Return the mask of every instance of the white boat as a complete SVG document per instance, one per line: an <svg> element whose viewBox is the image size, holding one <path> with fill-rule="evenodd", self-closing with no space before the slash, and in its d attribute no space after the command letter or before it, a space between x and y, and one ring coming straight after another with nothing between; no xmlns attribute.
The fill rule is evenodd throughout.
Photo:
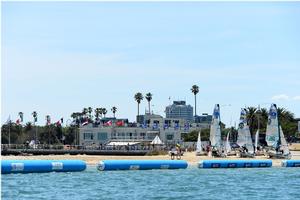
<svg viewBox="0 0 300 200"><path fill-rule="evenodd" d="M286 141L281 127L279 123L277 108L276 104L271 104L271 105L268 118L268 122L266 132L266 141L268 146L267 153L270 158L278 158L289 159L291 158L291 154L288 148L288 145Z"/></svg>
<svg viewBox="0 0 300 200"><path fill-rule="evenodd" d="M212 122L210 128L210 141L211 151L211 155L217 157L224 157L225 155L222 145L221 136L220 117L220 108L219 104L216 104L213 113Z"/></svg>
<svg viewBox="0 0 300 200"><path fill-rule="evenodd" d="M242 108L241 111L240 116L240 120L238 129L238 133L237 144L240 146L238 154L241 157L254 157L254 149L251 135L249 127L247 123L247 118L246 109Z"/></svg>
<svg viewBox="0 0 300 200"><path fill-rule="evenodd" d="M201 131L199 131L198 136L196 148L196 156L206 155L206 153L207 152L203 151L203 149L201 141Z"/></svg>

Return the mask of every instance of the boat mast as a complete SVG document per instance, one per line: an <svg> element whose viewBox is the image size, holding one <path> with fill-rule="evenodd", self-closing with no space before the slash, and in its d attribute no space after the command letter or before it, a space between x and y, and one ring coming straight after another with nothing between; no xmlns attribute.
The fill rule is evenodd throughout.
<svg viewBox="0 0 300 200"><path fill-rule="evenodd" d="M278 137L279 135L277 143L276 152L278 152L281 144L281 138L280 131L279 118L279 114L278 109L275 103L277 113L277 117L278 127Z"/></svg>

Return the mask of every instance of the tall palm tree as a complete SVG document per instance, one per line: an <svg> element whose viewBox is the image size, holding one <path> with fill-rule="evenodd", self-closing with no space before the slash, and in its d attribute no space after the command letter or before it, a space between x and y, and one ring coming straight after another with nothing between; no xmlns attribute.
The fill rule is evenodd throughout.
<svg viewBox="0 0 300 200"><path fill-rule="evenodd" d="M21 112L17 113L19 114L20 120L22 123L23 121L23 112Z"/></svg>
<svg viewBox="0 0 300 200"><path fill-rule="evenodd" d="M194 95L195 99L195 116L197 116L197 115L196 112L197 114L196 109L196 96L199 91L199 87L197 85L193 85L191 89L191 90Z"/></svg>
<svg viewBox="0 0 300 200"><path fill-rule="evenodd" d="M107 110L108 109L104 108L103 107L102 112L104 116L104 119L107 112Z"/></svg>
<svg viewBox="0 0 300 200"><path fill-rule="evenodd" d="M92 119L92 114L93 110L92 107L88 107L89 118Z"/></svg>
<svg viewBox="0 0 300 200"><path fill-rule="evenodd" d="M87 108L83 108L82 114L86 117L88 112L88 109Z"/></svg>
<svg viewBox="0 0 300 200"><path fill-rule="evenodd" d="M143 97L142 93L139 92L135 94L134 97L135 101L137 101L138 105L138 114L137 114L139 117L139 105L143 99Z"/></svg>
<svg viewBox="0 0 300 200"><path fill-rule="evenodd" d="M95 114L96 120L98 120L102 111L101 112L101 108L96 108L95 110Z"/></svg>
<svg viewBox="0 0 300 200"><path fill-rule="evenodd" d="M114 105L111 110L113 112L113 116L115 119L115 114L117 110L117 109Z"/></svg>
<svg viewBox="0 0 300 200"><path fill-rule="evenodd" d="M251 132L251 136L253 139L252 135L253 136L255 129L257 129L258 125L257 127L257 116L256 114L257 108L253 107L249 107L246 109L247 115L247 122L249 126L250 134Z"/></svg>
<svg viewBox="0 0 300 200"><path fill-rule="evenodd" d="M37 113L35 110L32 114L32 115L34 119L34 126L36 121L37 123ZM37 127L35 127L36 131L35 132L35 143L37 140Z"/></svg>
<svg viewBox="0 0 300 200"><path fill-rule="evenodd" d="M50 125L50 115L46 115L46 125Z"/></svg>
<svg viewBox="0 0 300 200"><path fill-rule="evenodd" d="M32 114L33 118L34 118L34 122L37 122L37 112L35 110Z"/></svg>
<svg viewBox="0 0 300 200"><path fill-rule="evenodd" d="M150 92L146 94L145 97L148 102L149 115L151 113L150 108L150 103L152 99L153 94L151 94Z"/></svg>

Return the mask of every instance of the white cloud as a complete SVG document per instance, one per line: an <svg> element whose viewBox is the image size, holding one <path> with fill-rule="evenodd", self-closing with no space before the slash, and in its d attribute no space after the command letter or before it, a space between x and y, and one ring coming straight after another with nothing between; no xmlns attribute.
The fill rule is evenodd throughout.
<svg viewBox="0 0 300 200"><path fill-rule="evenodd" d="M293 100L298 101L300 100L300 95L298 96L293 97Z"/></svg>
<svg viewBox="0 0 300 200"><path fill-rule="evenodd" d="M291 100L298 101L300 100L300 95L294 96L294 97L286 95L287 94L278 94L280 95L276 95L271 98L273 100L283 101L287 101Z"/></svg>
<svg viewBox="0 0 300 200"><path fill-rule="evenodd" d="M276 95L271 98L273 100L289 100L290 98L288 95L284 94L279 94L281 95Z"/></svg>

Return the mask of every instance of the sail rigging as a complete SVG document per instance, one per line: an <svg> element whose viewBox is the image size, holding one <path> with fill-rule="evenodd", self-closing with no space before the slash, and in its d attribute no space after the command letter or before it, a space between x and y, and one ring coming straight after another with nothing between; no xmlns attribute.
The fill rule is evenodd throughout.
<svg viewBox="0 0 300 200"><path fill-rule="evenodd" d="M241 111L240 117L240 121L239 125L238 132L237 144L241 147L242 147L246 148L248 153L254 153L253 142L252 144L252 139L249 127L247 123L246 109L242 108Z"/></svg>
<svg viewBox="0 0 300 200"><path fill-rule="evenodd" d="M226 147L226 153L229 153L231 151L231 147L229 139L230 134L230 130L227 134L226 140L226 144L225 149Z"/></svg>
<svg viewBox="0 0 300 200"><path fill-rule="evenodd" d="M199 131L198 136L196 149L196 153L202 153L202 149L201 138L201 131Z"/></svg>
<svg viewBox="0 0 300 200"><path fill-rule="evenodd" d="M284 136L284 134L281 127L279 123L277 108L276 104L271 104L271 106L269 112L267 128L266 133L266 141L268 146L274 148L278 154L283 154L281 155L286 156L290 154L289 148Z"/></svg>
<svg viewBox="0 0 300 200"><path fill-rule="evenodd" d="M210 138L211 146L219 148L221 147L221 136L220 119L220 108L219 104L216 104L213 112L213 116L211 125L210 130Z"/></svg>

